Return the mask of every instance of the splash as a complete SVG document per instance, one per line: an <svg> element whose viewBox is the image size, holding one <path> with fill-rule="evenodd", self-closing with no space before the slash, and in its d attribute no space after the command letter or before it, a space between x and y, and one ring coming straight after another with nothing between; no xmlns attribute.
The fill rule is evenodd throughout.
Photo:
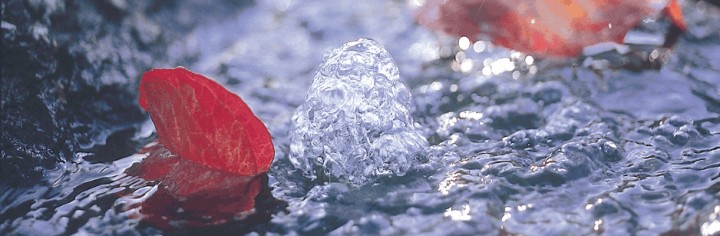
<svg viewBox="0 0 720 236"><path fill-rule="evenodd" d="M291 162L309 178L330 181L349 182L356 185L364 184L382 175L404 175L409 168L420 161L427 141L415 130L413 120L410 114L410 94L404 85L400 82L398 69L388 52L374 40L360 39L345 44L329 53L320 66L304 102L296 111L292 118L294 127L291 131Z"/></svg>

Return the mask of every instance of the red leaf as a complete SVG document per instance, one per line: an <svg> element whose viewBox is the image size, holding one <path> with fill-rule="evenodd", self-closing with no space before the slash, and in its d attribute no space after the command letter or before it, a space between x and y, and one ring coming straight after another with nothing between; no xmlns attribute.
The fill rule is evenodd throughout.
<svg viewBox="0 0 720 236"><path fill-rule="evenodd" d="M161 143L174 154L211 168L241 175L255 175L268 170L274 156L273 144L266 127L252 112L239 96L227 90L216 82L180 67L173 69L153 69L144 74L141 82L139 104L148 112L155 125Z"/></svg>
<svg viewBox="0 0 720 236"><path fill-rule="evenodd" d="M490 1L482 0L429 0L418 12L417 18L419 23L432 29L458 36L466 36L473 40L479 35L487 36L495 43L514 50L551 56L574 56L581 52L583 47L598 43L610 41L621 42L625 34L645 17L659 12L658 8L653 8L654 0L590 0L580 1L546 0L529 1L523 0ZM684 28L681 13L674 0L669 5L669 14L675 24Z"/></svg>

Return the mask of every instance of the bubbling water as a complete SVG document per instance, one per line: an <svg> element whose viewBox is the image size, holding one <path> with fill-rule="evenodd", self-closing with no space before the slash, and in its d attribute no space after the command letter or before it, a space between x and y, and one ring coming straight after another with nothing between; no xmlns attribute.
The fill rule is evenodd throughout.
<svg viewBox="0 0 720 236"><path fill-rule="evenodd" d="M293 126L291 132L290 159L293 165L304 173L305 177L327 181L339 181L359 185L369 182L382 175L403 175L415 164L420 162L427 143L426 139L416 131L410 112L410 94L406 87L400 82L398 69L390 55L381 45L371 39L360 39L345 44L326 55L316 74L313 82L309 89L304 103L297 109L292 118Z"/></svg>

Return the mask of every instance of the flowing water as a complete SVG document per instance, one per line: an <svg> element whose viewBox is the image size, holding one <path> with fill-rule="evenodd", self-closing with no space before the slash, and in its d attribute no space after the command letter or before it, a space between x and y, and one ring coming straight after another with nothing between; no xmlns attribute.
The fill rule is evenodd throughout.
<svg viewBox="0 0 720 236"><path fill-rule="evenodd" d="M218 209L235 204L232 199L214 200L212 191L199 200L183 199L175 206L152 196L163 193L157 182L143 180L129 172L150 155L138 149L156 139L150 119L136 129L110 137L135 143L116 151L138 153L122 158L101 158L108 153L93 151L74 153L75 158L45 173L42 181L34 186L16 187L3 186L0 195L0 234L15 235L120 234L259 234L516 235L720 235L720 12L719 8L690 1L682 3L690 29L670 52L635 45L632 49L657 62L635 65L632 60L612 53L578 59L546 60L493 46L491 42L447 38L416 25L412 15L415 1L307 1L279 0L258 2L203 21L168 45L168 61L156 67L182 66L216 80L241 96L270 130L276 150L275 161L266 176L235 182L254 197L254 208L234 218L198 226L159 224L147 213L150 201L176 207ZM373 38L373 49L345 65L337 56L346 48L322 58L326 53L358 38ZM188 219L184 212L161 212L160 219ZM341 67L362 68L356 82ZM318 95L327 93L345 102L339 105ZM324 152L330 160L305 160ZM344 82L329 82L327 76L343 77ZM345 114L369 106L361 115ZM355 134L353 130L366 130L368 134ZM380 60L378 67L366 60ZM376 97L362 97L369 93L381 94ZM391 128L381 124L394 121ZM361 157L375 158L364 163Z"/></svg>

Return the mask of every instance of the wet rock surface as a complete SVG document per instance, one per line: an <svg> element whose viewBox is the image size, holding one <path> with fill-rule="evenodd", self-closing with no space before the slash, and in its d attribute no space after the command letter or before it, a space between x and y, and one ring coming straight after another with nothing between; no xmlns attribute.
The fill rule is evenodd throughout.
<svg viewBox="0 0 720 236"><path fill-rule="evenodd" d="M338 1L328 6L324 1L296 1L278 0L232 5L158 1L144 4L117 1L94 2L68 1L63 8L51 1L3 2L3 127L3 173L0 195L0 234L67 234L76 233L137 234L221 232L248 232L290 234L411 234L415 235L478 234L556 235L561 234L667 234L716 235L720 202L720 89L718 59L720 48L720 10L707 2L685 1L682 6L688 21L688 31L658 67L634 69L600 69L582 64L586 58L560 62L539 60L483 42L463 42L436 36L412 22L413 3L385 1ZM217 80L242 97L270 130L276 150L275 160L256 202L257 220L237 220L207 228L167 231L142 223L133 207L143 201L155 184L124 174L126 169L146 157L141 154L125 156L153 138L153 127L137 109L132 84L145 67L184 66ZM412 97L410 112L418 131L428 142L424 162L415 164L402 175L379 176L362 185L308 180L290 161L292 117L311 85L317 68L327 51L359 38L371 38L384 46L393 58ZM31 186L13 187L5 184L5 173L33 173L38 182ZM44 32L32 25L44 25L57 44L33 38L33 32ZM55 23L61 17L96 19L83 23ZM19 65L5 58L5 49L17 51ZM60 160L67 161L44 171L30 169ZM118 45L129 50L97 50L98 45ZM71 55L70 60L60 60L57 51ZM10 65L33 67L24 71ZM58 79L65 90L56 90ZM54 12L44 21L44 12ZM592 60L588 65L606 64ZM8 165L18 171L5 171Z"/></svg>
<svg viewBox="0 0 720 236"><path fill-rule="evenodd" d="M55 169L59 163L73 162L77 151L106 141L109 134L131 128L146 119L133 101L135 97L134 87L137 74L146 68L152 59L154 53L140 48L140 44L133 35L139 24L153 24L148 22L128 24L131 17L124 14L125 9L110 5L105 2L75 1L11 1L2 3L3 56L2 65L2 126L2 179L12 183L39 179L45 169ZM131 9L143 9L147 6L132 6Z"/></svg>

